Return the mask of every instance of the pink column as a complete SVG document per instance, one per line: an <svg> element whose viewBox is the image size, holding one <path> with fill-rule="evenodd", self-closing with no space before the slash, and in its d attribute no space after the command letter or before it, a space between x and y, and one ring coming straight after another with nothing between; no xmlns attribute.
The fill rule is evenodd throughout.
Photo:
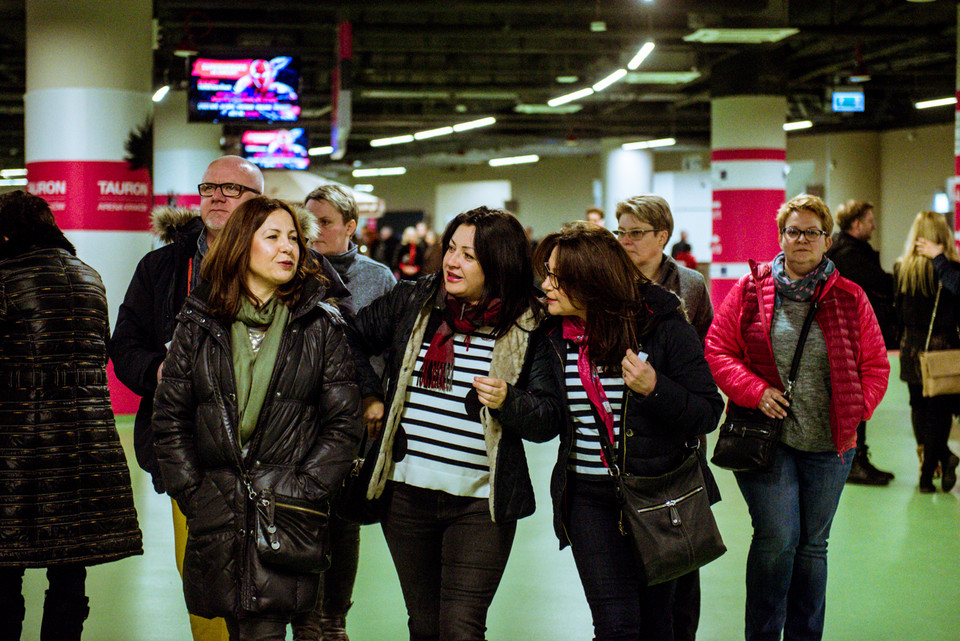
<svg viewBox="0 0 960 641"><path fill-rule="evenodd" d="M152 245L148 229L152 186L146 169L130 170L125 160L125 145L131 133L146 122L151 110L152 28L152 3L146 0L104 4L95 0L28 0L26 8L26 36L25 150L29 191L47 199L59 224L76 247L79 257L99 272L106 286L112 326L136 264ZM136 399L111 377L111 389L115 412L135 411Z"/></svg>
<svg viewBox="0 0 960 641"><path fill-rule="evenodd" d="M779 252L775 215L785 196L785 155L786 138L782 127L786 110L785 98L778 96L754 96L740 95L712 99L711 104L711 169L713 188L713 202L712 263L710 269L712 302L717 307L738 279L749 271L748 261L767 262Z"/></svg>

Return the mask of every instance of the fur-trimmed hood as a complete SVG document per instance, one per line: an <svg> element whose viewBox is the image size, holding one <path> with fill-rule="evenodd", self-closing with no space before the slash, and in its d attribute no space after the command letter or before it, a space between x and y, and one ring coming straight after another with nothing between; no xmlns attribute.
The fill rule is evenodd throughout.
<svg viewBox="0 0 960 641"><path fill-rule="evenodd" d="M178 231L182 231L185 227L195 219L200 217L200 212L196 210L170 206L161 206L153 209L151 213L151 230L165 245L173 242ZM307 245L319 235L319 227L314 216L301 205L288 202L287 203L297 215L306 240Z"/></svg>

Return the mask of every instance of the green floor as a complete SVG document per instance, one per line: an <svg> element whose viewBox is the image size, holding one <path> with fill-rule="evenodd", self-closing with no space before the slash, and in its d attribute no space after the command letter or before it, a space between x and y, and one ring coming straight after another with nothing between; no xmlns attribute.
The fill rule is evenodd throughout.
<svg viewBox="0 0 960 641"><path fill-rule="evenodd" d="M954 641L960 639L960 489L948 494L920 495L917 490L917 466L905 386L896 379L896 359L891 387L870 425L868 439L875 464L898 475L888 488L846 486L833 528L830 547L830 573L825 639L829 641ZM506 574L489 614L489 641L550 640L587 640L593 638L590 617L569 550L559 552L551 527L547 481L556 453L555 443L527 447L539 508L535 515L521 522ZM90 569L87 591L92 607L84 638L90 641L189 641L190 635L173 557L169 499L155 494L143 473L134 465L134 487L146 551L144 556ZM699 639L706 641L742 640L744 564L751 534L746 508L730 472L717 471L724 499L715 509L729 552L702 571L703 607ZM347 630L354 641L406 640L405 614L396 575L378 526L363 529L360 571ZM23 640L37 640L44 581L42 571L30 570L25 581L28 609ZM126 417L120 420L121 435L131 457L132 422ZM950 447L960 450L955 438Z"/></svg>

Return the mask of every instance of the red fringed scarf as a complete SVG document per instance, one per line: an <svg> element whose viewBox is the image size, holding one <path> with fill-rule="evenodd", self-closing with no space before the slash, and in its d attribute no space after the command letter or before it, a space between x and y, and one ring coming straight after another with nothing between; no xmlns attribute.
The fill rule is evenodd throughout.
<svg viewBox="0 0 960 641"><path fill-rule="evenodd" d="M469 348L470 337L476 329L486 326L495 326L499 320L501 301L497 299L492 300L485 310L480 310L473 306L467 306L443 289L441 293L444 303L441 323L430 342L418 380L420 387L451 391L454 366L454 344L452 338L455 332L466 334L466 343Z"/></svg>
<svg viewBox="0 0 960 641"><path fill-rule="evenodd" d="M607 429L611 443L615 443L614 424L614 418L611 406L606 395L595 367L590 364L588 345L585 334L585 327L583 322L580 318L573 316L565 316L562 323L563 333L563 338L572 341L578 345L578 373L589 400L597 411ZM600 454L604 464L609 467L602 450Z"/></svg>

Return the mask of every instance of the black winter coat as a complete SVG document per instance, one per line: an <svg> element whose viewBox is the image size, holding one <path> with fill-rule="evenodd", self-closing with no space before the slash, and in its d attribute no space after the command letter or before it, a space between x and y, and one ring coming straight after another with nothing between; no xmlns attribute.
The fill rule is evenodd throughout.
<svg viewBox="0 0 960 641"><path fill-rule="evenodd" d="M191 279L192 260L197 256L199 238L205 226L197 212L163 207L154 213L152 224L156 234L166 245L145 255L138 264L119 311L109 350L118 379L141 398L135 421L134 443L137 460L140 467L151 474L156 492L164 492L154 449L151 422L158 370L167 353L167 345L172 338L179 313L191 289L201 285ZM349 294L333 267L322 257L315 254L323 267L323 275L331 282L328 295L339 299L349 309Z"/></svg>
<svg viewBox="0 0 960 641"><path fill-rule="evenodd" d="M642 335L640 348L648 354L648 363L656 370L657 380L654 392L644 397L628 389L624 398L621 435L616 447L622 470L633 475L658 476L676 468L690 452L689 444L696 444L699 435L708 433L716 429L724 405L705 359L700 341L693 327L687 322L676 296L653 283L643 286L643 297L646 305L655 318L649 331ZM554 509L554 527L562 548L569 544L564 525L568 518L564 509L569 460L576 430L564 399L562 421L555 423L534 425L535 429L525 431L522 436L539 443L560 435L559 456L551 478L551 493ZM555 318L545 325L552 348L551 358L554 381L566 399L564 366L567 349L560 318ZM712 501L719 500L719 492L711 474L706 470L707 489ZM602 424L597 414L597 423Z"/></svg>
<svg viewBox="0 0 960 641"><path fill-rule="evenodd" d="M75 257L73 248L63 237L57 247L28 247L16 252L5 246L0 262L0 566L45 567L71 563L89 565L113 561L143 552L126 459L115 426L106 377L106 341L109 331L106 291L97 272Z"/></svg>
<svg viewBox="0 0 960 641"><path fill-rule="evenodd" d="M550 370L550 346L541 330L534 329L532 321L527 328L513 327L505 337L496 339L490 376L496 376L495 370L501 365L518 374L516 380L509 383L507 398L499 409L488 413L493 421L486 420L481 412L491 467L490 509L492 521L506 523L532 514L535 509L534 495L520 434L541 423L559 422L561 400ZM404 384L417 375L411 366L404 366L405 355L417 353L424 340L429 341L441 322L438 294L442 280L440 274L430 274L416 281L401 280L391 292L377 299L357 314L355 327L347 328L359 350L371 355L386 353L386 392L383 396L389 418L392 407L399 413L403 398L397 399L398 381ZM404 456L405 439L402 434L392 433L389 419L380 440L373 446L380 459L379 470ZM504 348L510 340L526 344L519 354ZM376 376L367 365L364 372L371 385L376 386ZM424 338L417 342L411 337L418 326ZM472 390L464 401L480 404ZM375 475L370 485L383 489ZM395 432L403 432L398 424Z"/></svg>
<svg viewBox="0 0 960 641"><path fill-rule="evenodd" d="M897 323L893 308L894 290L893 276L883 270L878 252L867 242L841 231L836 237L831 247L826 253L827 258L831 259L842 276L858 285L864 290L877 318L887 349L896 349L899 339Z"/></svg>
<svg viewBox="0 0 960 641"><path fill-rule="evenodd" d="M924 351L936 300L936 282L933 295L925 296L919 293L908 294L898 291L895 298L897 317L901 333L900 344L900 379L909 384L922 385L919 357L920 352ZM960 349L960 296L943 287L940 293L940 297L929 345L929 350ZM895 267L895 274L899 280L899 262Z"/></svg>
<svg viewBox="0 0 960 641"><path fill-rule="evenodd" d="M260 613L290 614L311 609L316 601L320 574L295 574L260 564L252 534L253 504L249 493L266 489L307 502L326 512L330 495L339 487L358 451L362 430L359 418L359 397L353 362L347 350L339 314L333 306L320 302L327 291L315 279L294 308L282 338L277 359L254 435L244 457L237 441L238 417L229 327L211 315L205 301L205 285L186 299L156 393L153 421L157 457L166 490L175 498L189 521L183 573L184 591L189 612L207 617Z"/></svg>

